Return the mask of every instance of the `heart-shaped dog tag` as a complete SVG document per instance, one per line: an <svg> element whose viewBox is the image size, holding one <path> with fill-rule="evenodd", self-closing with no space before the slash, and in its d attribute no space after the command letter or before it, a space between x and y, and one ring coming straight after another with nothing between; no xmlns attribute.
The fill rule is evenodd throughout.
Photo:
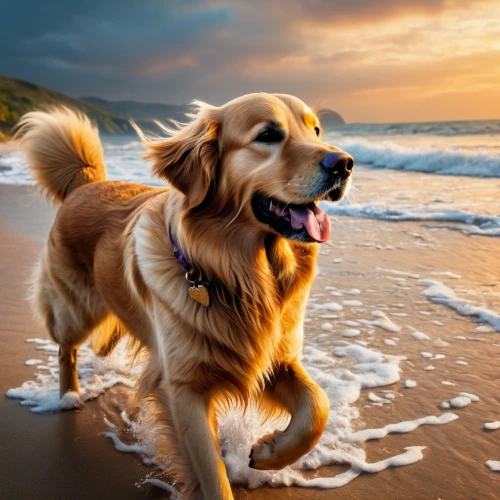
<svg viewBox="0 0 500 500"><path fill-rule="evenodd" d="M209 294L207 288L202 285L194 286L194 285L189 288L189 293L190 297L207 308L209 305Z"/></svg>

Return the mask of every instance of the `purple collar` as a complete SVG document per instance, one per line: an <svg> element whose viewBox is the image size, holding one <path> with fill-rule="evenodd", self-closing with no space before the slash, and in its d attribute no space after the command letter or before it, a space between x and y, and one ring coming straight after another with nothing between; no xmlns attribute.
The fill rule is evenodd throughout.
<svg viewBox="0 0 500 500"><path fill-rule="evenodd" d="M169 225L169 238L174 250L174 255L178 263L183 267L186 272L186 279L191 283L197 285L202 285L206 287L210 286L210 282L204 279L200 271L198 275L198 278L194 278L191 274L194 269L192 265L188 260L179 247L173 235L171 225Z"/></svg>

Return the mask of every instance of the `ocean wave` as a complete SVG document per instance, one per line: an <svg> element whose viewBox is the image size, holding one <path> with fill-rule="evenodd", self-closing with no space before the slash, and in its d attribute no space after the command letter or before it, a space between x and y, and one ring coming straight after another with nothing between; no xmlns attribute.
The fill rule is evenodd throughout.
<svg viewBox="0 0 500 500"><path fill-rule="evenodd" d="M364 136L424 135L437 136L445 137L462 136L496 135L500 134L500 120L478 120L474 121L429 122L413 123L397 123L375 124L366 124L354 123L332 128L331 130L339 135Z"/></svg>
<svg viewBox="0 0 500 500"><path fill-rule="evenodd" d="M321 202L321 208L330 215L336 215L351 216L391 221L420 221L453 222L458 224L454 226L439 226L445 229L459 230L471 235L477 235L495 237L500 237L500 216L489 215L485 214L477 214L457 209L428 210L420 206L397 209L366 203L344 204L343 203L337 204L330 202Z"/></svg>
<svg viewBox="0 0 500 500"><path fill-rule="evenodd" d="M165 183L153 178L150 170L150 166L143 158L145 149L140 141L126 137L113 137L103 139L103 147L107 176L109 180L119 180L131 182L141 183L149 185L163 185ZM33 185L34 181L25 156L19 150L14 150L0 155L0 183L23 185Z"/></svg>
<svg viewBox="0 0 500 500"><path fill-rule="evenodd" d="M434 174L480 177L500 177L500 154L482 151L432 148L425 149L400 145L392 141L384 141L377 143L362 139L341 138L333 141L335 145L353 155L357 163L368 164L378 168L415 171Z"/></svg>

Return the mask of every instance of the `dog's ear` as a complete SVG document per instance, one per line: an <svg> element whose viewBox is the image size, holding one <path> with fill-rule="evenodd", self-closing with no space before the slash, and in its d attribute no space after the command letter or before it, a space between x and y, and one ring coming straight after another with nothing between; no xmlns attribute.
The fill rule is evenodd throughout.
<svg viewBox="0 0 500 500"><path fill-rule="evenodd" d="M173 135L167 139L153 140L146 138L142 132L136 128L148 150L144 156L145 159L153 161L152 173L157 176L166 180L174 187L185 194L188 208L192 209L202 203L207 194L220 158L218 144L218 135L219 127L217 122L200 111L193 122L175 131L162 126L168 132Z"/></svg>

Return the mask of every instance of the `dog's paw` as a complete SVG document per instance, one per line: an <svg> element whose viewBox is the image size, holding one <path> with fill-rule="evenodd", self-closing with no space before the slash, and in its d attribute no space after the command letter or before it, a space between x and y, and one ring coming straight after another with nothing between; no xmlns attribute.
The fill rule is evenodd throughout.
<svg viewBox="0 0 500 500"><path fill-rule="evenodd" d="M278 455L278 451L280 438L284 435L283 431L276 430L272 433L266 435L259 439L252 448L249 457L250 458L249 467L260 470L280 469L291 463Z"/></svg>
<svg viewBox="0 0 500 500"><path fill-rule="evenodd" d="M79 393L75 391L69 391L62 396L60 400L59 405L60 410L72 410L84 408L83 407L84 404L80 397Z"/></svg>

